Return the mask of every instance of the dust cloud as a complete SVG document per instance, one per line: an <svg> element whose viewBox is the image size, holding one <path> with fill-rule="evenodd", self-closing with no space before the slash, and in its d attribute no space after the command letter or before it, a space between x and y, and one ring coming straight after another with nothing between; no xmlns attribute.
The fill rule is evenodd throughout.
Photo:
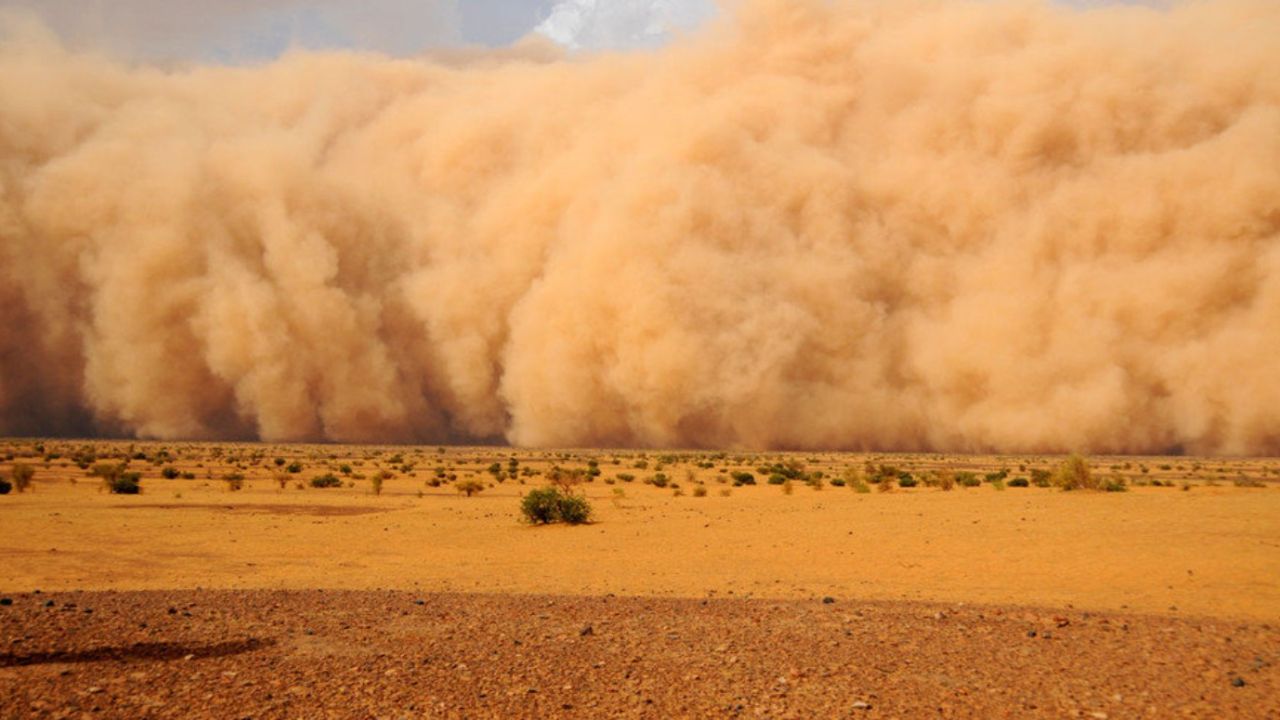
<svg viewBox="0 0 1280 720"><path fill-rule="evenodd" d="M1038 452L1044 451L1280 454L1280 4L1270 0L1210 0L1157 9L1128 6L1083 10L1039 2L746 0L701 32L656 52L566 57L536 44L502 53L407 59L352 53L293 53L264 66L155 68L69 51L40 33L11 29L0 44L0 434L122 434L153 438L380 441L505 441L524 446L644 446Z"/></svg>

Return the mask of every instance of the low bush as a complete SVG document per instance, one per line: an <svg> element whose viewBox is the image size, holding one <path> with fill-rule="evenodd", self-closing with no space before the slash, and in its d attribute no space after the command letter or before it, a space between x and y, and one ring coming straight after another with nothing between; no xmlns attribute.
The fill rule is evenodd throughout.
<svg viewBox="0 0 1280 720"><path fill-rule="evenodd" d="M10 473L13 486L20 494L29 489L35 473L34 468L24 463L17 463L13 465Z"/></svg>
<svg viewBox="0 0 1280 720"><path fill-rule="evenodd" d="M526 521L532 524L548 524L562 522L569 524L581 524L590 520L591 508L585 497L563 491L554 487L546 487L532 490L521 499L521 511Z"/></svg>
<svg viewBox="0 0 1280 720"><path fill-rule="evenodd" d="M696 484L692 491L692 495L697 498L706 497L707 493L707 489L705 485L701 484Z"/></svg>
<svg viewBox="0 0 1280 720"><path fill-rule="evenodd" d="M334 488L342 486L342 480L331 473L326 474L314 477L310 480L310 486L314 488Z"/></svg>
<svg viewBox="0 0 1280 720"><path fill-rule="evenodd" d="M959 472L961 473L956 473L955 480L958 485L966 488L979 486L981 482L977 476L971 472Z"/></svg>
<svg viewBox="0 0 1280 720"><path fill-rule="evenodd" d="M474 495L483 491L485 487L482 483L476 480L464 480L455 484L455 489L458 493L463 494L467 497L471 497Z"/></svg>
<svg viewBox="0 0 1280 720"><path fill-rule="evenodd" d="M140 483L140 473L134 472L123 472L113 478L104 480L110 493L115 494L140 494L141 490Z"/></svg>
<svg viewBox="0 0 1280 720"><path fill-rule="evenodd" d="M788 479L785 475L777 473L769 475L767 482L770 485L782 485L786 483Z"/></svg>
<svg viewBox="0 0 1280 720"><path fill-rule="evenodd" d="M746 485L756 485L756 480L754 474L746 471L736 471L731 474L734 487Z"/></svg>
<svg viewBox="0 0 1280 720"><path fill-rule="evenodd" d="M1064 460L1056 470L1053 477L1054 484L1065 491L1084 489L1085 490L1094 490L1101 489L1101 484L1092 474L1088 464L1083 457L1077 454L1073 454Z"/></svg>
<svg viewBox="0 0 1280 720"><path fill-rule="evenodd" d="M903 488L911 488L917 486L918 482L914 477L909 474L904 474L898 478L898 485Z"/></svg>
<svg viewBox="0 0 1280 720"><path fill-rule="evenodd" d="M1029 487L1030 484L1027 478L1022 477L1018 477L1013 479L1008 482L1008 487L1015 487L1024 488Z"/></svg>
<svg viewBox="0 0 1280 720"><path fill-rule="evenodd" d="M170 465L162 469L161 474L164 479L178 479L181 475L180 471Z"/></svg>

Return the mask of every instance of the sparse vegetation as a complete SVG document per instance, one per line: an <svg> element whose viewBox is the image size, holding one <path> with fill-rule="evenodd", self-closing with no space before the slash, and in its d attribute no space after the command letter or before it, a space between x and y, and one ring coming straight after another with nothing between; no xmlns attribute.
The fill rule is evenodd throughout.
<svg viewBox="0 0 1280 720"><path fill-rule="evenodd" d="M1091 472L1088 464L1080 454L1073 454L1064 460L1056 470L1053 476L1053 484L1065 491L1078 490L1095 490L1100 489L1099 483Z"/></svg>
<svg viewBox="0 0 1280 720"><path fill-rule="evenodd" d="M311 478L310 483L310 487L321 489L342 487L342 480L332 473L328 473Z"/></svg>
<svg viewBox="0 0 1280 720"><path fill-rule="evenodd" d="M483 491L485 487L482 482L472 479L461 481L455 484L455 490L460 494L470 497Z"/></svg>
<svg viewBox="0 0 1280 720"><path fill-rule="evenodd" d="M555 486L533 489L521 499L521 511L524 518L531 524L549 524L553 523L580 524L588 522L591 514L591 508L585 497L572 493L567 493Z"/></svg>
<svg viewBox="0 0 1280 720"><path fill-rule="evenodd" d="M35 469L26 463L15 463L12 468L10 474L13 487L18 493L22 493L30 489L31 483L35 473Z"/></svg>

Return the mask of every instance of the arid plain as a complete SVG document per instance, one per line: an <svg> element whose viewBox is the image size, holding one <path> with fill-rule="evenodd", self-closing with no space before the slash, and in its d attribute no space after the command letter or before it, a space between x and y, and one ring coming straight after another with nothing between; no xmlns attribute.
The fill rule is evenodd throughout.
<svg viewBox="0 0 1280 720"><path fill-rule="evenodd" d="M1150 628L1156 648L1140 643L1105 651L1121 678L1143 665L1174 686L1141 712L1151 716L1266 716L1275 711L1276 663L1280 654L1280 461L1264 459L1093 457L1088 460L1093 476L1116 491L1064 491L1048 483L1063 457L803 453L527 451L504 448L12 441L5 448L7 477L14 462L36 469L29 489L0 498L6 545L0 589L15 603L4 608L0 698L66 716L90 710L171 717L173 704L128 704L139 696L94 679L79 689L52 668L165 663L203 658L195 639L138 655L129 649L156 644L156 621L133 617L149 608L170 621L178 607L218 606L217 639L265 607L280 609L270 650L248 646L209 658L238 663L280 647L283 622L306 641L304 657L348 660L355 647L421 648L424 636L355 640L317 648L313 634L340 609L339 635L371 601L379 607L362 627L390 632L380 619L439 603L479 621L468 642L497 633L485 647L511 642L512 624L527 621L570 625L567 639L539 655L550 663L588 637L609 637L581 603L635 603L621 616L652 626L639 637L677 635L709 607L756 628L755 642L776 643L777 620L828 610L846 619L874 611L893 616L874 626L896 638L904 622L1011 623L1012 637L950 642L940 663L955 670L965 653L1003 655L1008 642L1047 635L1060 645L1093 622ZM972 697L959 679L901 693L902 681L882 678L876 700L842 695L761 704L743 683L716 705L717 692L679 692L698 664L687 657L649 675L674 676L667 697L610 701L593 695L620 682L557 683L554 703L512 679L525 661L509 658L491 668L503 690L450 696L460 687L438 679L410 685L444 700L390 703L407 715L486 716L578 710L589 715L806 715L886 709L910 718L914 702L927 697L931 714L1095 712L1121 718L1127 692L1106 694L1123 709L1089 709L1071 698L1017 703ZM588 525L533 526L521 521L519 498L554 474L553 468L576 473L594 512ZM246 714L277 717L338 705L362 716L350 699L300 693L316 684L298 680ZM107 493L94 468L123 462L140 476L140 495ZM1230 627L1238 637L1176 650L1189 628ZM107 621L78 608L119 606L123 624L94 631L64 624ZM809 674L766 647L755 671ZM46 672L51 703L30 694L37 673ZM714 652L727 629L696 630ZM1034 682L1061 691L1063 666ZM395 716L375 691L369 716ZM1016 692L1035 672L995 682ZM659 663L664 651L635 651L636 658ZM1072 661L1095 667L1103 660L1087 653ZM816 618L794 629L803 634L823 627ZM329 477L335 487L313 488L313 479ZM928 667L929 652L907 654ZM343 602L317 601L321 589Z"/></svg>

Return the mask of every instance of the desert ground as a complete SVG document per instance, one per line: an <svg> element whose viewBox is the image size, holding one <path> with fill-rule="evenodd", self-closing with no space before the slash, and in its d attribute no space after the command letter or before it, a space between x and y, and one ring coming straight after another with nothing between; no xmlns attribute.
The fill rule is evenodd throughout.
<svg viewBox="0 0 1280 720"><path fill-rule="evenodd" d="M16 717L1096 717L1280 717L1280 460L1264 458L1092 457L1086 460L1103 491L1065 491L1053 485L1062 457L602 450L10 440L0 443L0 477L20 463L36 470L28 488L1 496L0 718ZM594 509L590 524L538 526L521 521L520 497L558 473L574 477ZM137 496L106 492L100 467L123 464L140 478Z"/></svg>

